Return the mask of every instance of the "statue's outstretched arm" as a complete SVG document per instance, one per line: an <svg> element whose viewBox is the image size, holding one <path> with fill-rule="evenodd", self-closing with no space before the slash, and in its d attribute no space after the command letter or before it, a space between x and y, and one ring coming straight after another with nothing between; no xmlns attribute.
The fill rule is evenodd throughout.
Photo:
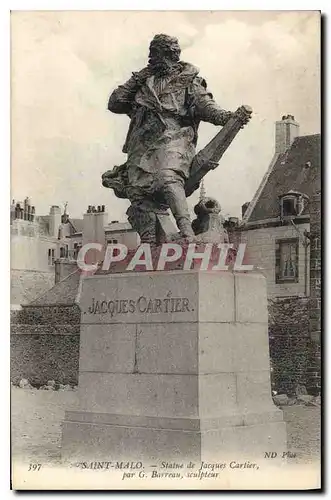
<svg viewBox="0 0 331 500"><path fill-rule="evenodd" d="M214 100L212 94L208 92L206 83L204 79L197 77L194 81L193 85L194 111L195 117L199 120L211 123L215 125L219 125L224 126L228 120L232 117L233 113L225 110L220 107Z"/></svg>

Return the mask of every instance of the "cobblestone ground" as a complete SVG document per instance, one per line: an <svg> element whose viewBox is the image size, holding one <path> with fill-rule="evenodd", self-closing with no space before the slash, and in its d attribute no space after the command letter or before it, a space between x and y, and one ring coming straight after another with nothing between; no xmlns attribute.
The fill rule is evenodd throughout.
<svg viewBox="0 0 331 500"><path fill-rule="evenodd" d="M25 462L54 463L60 463L61 422L64 417L64 411L74 405L77 400L77 393L73 391L48 391L33 389L22 389L12 386L11 411L12 458ZM288 438L288 449L298 455L293 461L297 463L306 463L318 461L320 452L320 407L297 406L283 407L285 421L287 422Z"/></svg>

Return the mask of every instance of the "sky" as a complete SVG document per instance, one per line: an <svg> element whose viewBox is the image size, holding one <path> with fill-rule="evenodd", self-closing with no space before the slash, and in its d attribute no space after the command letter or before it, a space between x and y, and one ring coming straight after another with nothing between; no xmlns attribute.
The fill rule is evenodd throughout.
<svg viewBox="0 0 331 500"><path fill-rule="evenodd" d="M246 12L214 11L113 12L109 11L15 11L11 15L11 197L21 201L29 195L38 215L48 214L50 205L62 206L68 201L68 211L72 217L81 217L88 205L106 205L110 220L125 220L129 201L117 199L112 190L101 187L101 174L126 160L122 148L129 124L128 116L110 113L107 109L108 97L114 88L128 79L133 71L146 66L150 39L158 32L178 37L182 48L181 59L198 67L217 103L225 109L233 111L243 103L253 107L253 119L237 136L221 160L219 167L205 176L206 193L220 202L224 216L240 216L242 203L251 200L274 154L275 122L285 114L293 114L300 125L300 135L320 133L320 19L317 11L250 11ZM202 123L199 130L198 150L202 148L220 129L210 124ZM187 199L191 209L198 200L198 192Z"/></svg>

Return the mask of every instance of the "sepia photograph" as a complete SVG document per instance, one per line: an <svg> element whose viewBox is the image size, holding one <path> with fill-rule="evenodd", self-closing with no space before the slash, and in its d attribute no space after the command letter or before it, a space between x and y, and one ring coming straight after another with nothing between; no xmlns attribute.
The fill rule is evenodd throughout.
<svg viewBox="0 0 331 500"><path fill-rule="evenodd" d="M300 491L321 489L321 335L322 274L321 269L321 12L317 10L204 10L200 11L96 10L15 10L10 13L11 158L10 217L10 372L11 490L145 490Z"/></svg>

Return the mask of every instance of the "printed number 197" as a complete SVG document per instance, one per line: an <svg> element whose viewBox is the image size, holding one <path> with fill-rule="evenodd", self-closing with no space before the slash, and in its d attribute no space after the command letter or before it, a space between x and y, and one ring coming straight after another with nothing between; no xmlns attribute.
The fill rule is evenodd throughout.
<svg viewBox="0 0 331 500"><path fill-rule="evenodd" d="M29 468L28 471L39 471L41 468L42 464L29 464Z"/></svg>

